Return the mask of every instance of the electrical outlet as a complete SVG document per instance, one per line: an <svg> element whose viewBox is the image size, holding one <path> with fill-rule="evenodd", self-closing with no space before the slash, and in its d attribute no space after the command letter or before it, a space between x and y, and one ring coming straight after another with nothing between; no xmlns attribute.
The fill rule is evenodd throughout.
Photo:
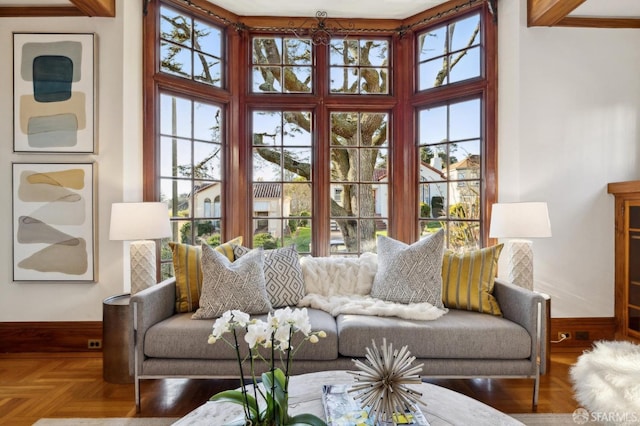
<svg viewBox="0 0 640 426"><path fill-rule="evenodd" d="M589 332L587 331L577 331L575 334L576 341L577 340L589 340Z"/></svg>
<svg viewBox="0 0 640 426"><path fill-rule="evenodd" d="M571 339L571 333L567 331L563 332L558 332L558 340L566 340Z"/></svg>
<svg viewBox="0 0 640 426"><path fill-rule="evenodd" d="M88 342L87 347L90 349L101 349L102 347L102 340L100 339L89 339Z"/></svg>

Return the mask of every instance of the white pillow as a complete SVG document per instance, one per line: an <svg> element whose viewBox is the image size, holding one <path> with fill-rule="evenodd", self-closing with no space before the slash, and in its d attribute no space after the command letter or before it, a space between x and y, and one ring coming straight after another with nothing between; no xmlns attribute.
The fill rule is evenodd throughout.
<svg viewBox="0 0 640 426"><path fill-rule="evenodd" d="M404 243L385 236L378 236L377 244L378 256L378 268L370 296L388 301L402 303L412 303L427 302L439 308L444 308L441 295L442 289L442 267L444 243L444 231L441 229L436 233L422 239L409 246Z"/></svg>
<svg viewBox="0 0 640 426"><path fill-rule="evenodd" d="M202 244L202 266L203 278L202 291L197 311L192 315L192 319L206 319L219 317L227 310L237 309L249 314L261 314L270 312L272 307L267 294L263 269L264 257L262 248L252 250L234 262L229 261L226 256L218 252L206 244Z"/></svg>
<svg viewBox="0 0 640 426"><path fill-rule="evenodd" d="M377 256L372 253L363 253L359 258L351 257L304 257L300 259L304 280L306 294L318 294L327 297L341 295L366 295L370 293L377 266Z"/></svg>

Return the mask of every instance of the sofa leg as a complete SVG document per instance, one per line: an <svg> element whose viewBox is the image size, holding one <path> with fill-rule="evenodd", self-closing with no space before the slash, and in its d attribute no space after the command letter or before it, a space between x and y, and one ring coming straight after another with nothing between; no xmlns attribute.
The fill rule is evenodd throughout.
<svg viewBox="0 0 640 426"><path fill-rule="evenodd" d="M135 400L136 412L138 415L141 411L140 389L140 381L137 377L134 379L135 395Z"/></svg>
<svg viewBox="0 0 640 426"><path fill-rule="evenodd" d="M538 402L539 392L540 382L540 378L539 374L537 374L534 380L533 394L532 401L532 412L537 412Z"/></svg>

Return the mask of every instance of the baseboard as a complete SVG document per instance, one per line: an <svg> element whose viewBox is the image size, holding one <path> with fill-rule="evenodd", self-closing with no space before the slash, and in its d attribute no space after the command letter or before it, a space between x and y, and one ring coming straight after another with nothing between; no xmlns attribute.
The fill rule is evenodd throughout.
<svg viewBox="0 0 640 426"><path fill-rule="evenodd" d="M0 353L37 352L79 352L84 351L101 352L102 334L102 321L97 321L85 322L0 322ZM89 341L93 341L92 348L89 347Z"/></svg>
<svg viewBox="0 0 640 426"><path fill-rule="evenodd" d="M564 350L571 351L590 348L595 341L602 340L614 340L616 327L615 318L611 317L592 317L590 318L551 318L550 334L551 350L555 352L560 352ZM570 333L570 338L560 341L559 333Z"/></svg>

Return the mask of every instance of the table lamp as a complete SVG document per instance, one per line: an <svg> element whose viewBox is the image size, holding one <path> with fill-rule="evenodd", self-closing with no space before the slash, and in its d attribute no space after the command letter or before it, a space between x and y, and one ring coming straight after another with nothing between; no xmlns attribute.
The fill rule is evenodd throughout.
<svg viewBox="0 0 640 426"><path fill-rule="evenodd" d="M132 241L130 245L131 285L131 294L134 294L157 283L156 268L156 246L153 240L168 237L172 235L167 207L165 203L159 202L133 202L129 203L112 203L110 230L110 240Z"/></svg>
<svg viewBox="0 0 640 426"><path fill-rule="evenodd" d="M533 258L532 243L529 238L551 237L551 231L547 205L545 202L520 202L516 203L497 203L492 205L492 210L489 237L494 238L504 238L508 240L505 246L505 253L508 258L508 277L509 281L527 289L533 290Z"/></svg>

